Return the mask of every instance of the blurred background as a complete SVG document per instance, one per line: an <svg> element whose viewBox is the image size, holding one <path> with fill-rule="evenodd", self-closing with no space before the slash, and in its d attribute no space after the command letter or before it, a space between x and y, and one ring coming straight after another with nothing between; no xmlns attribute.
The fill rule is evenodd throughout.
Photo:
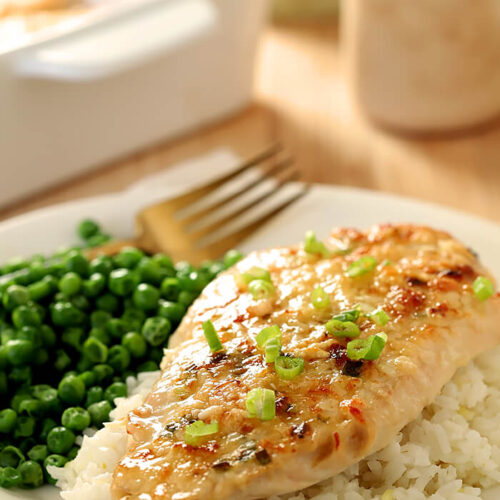
<svg viewBox="0 0 500 500"><path fill-rule="evenodd" d="M57 202L120 190L152 173L221 146L230 148L245 158L278 141L291 151L307 181L371 188L441 203L500 221L500 1L491 0L295 0L0 0L0 220Z"/></svg>

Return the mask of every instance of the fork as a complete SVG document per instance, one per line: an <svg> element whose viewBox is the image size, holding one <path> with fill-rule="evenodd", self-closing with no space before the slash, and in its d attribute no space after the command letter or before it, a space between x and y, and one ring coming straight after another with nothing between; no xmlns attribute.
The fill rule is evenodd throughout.
<svg viewBox="0 0 500 500"><path fill-rule="evenodd" d="M304 196L309 190L309 185L303 185L298 191L288 195L241 227L236 228L227 234L217 234L239 218L249 215L265 202L273 198L287 185L299 179L299 171L294 165L293 158L284 154L281 145L275 144L246 161L227 174L202 186L181 195L144 208L136 216L136 233L134 239L113 241L101 246L89 249L86 254L91 258L100 254L113 255L126 246L135 246L149 253L165 252L175 260L188 260L198 265L204 260L220 258L227 251L238 246L241 242L268 221ZM210 202L209 197L230 184L244 179L244 174L251 169L268 164L256 178L245 181L241 187ZM255 192L255 196L228 214L216 214L222 209L230 207L231 202ZM258 193L258 188L264 187L271 178L275 180L274 185L265 189L262 193ZM196 205L209 201L208 206L196 210ZM202 222L208 215L214 215L215 221ZM194 206L196 211L187 214L183 212Z"/></svg>

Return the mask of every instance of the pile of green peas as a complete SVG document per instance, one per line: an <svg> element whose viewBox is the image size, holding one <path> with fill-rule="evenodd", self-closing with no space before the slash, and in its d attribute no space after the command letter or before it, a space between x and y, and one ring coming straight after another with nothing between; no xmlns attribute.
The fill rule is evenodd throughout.
<svg viewBox="0 0 500 500"><path fill-rule="evenodd" d="M126 378L142 372L158 370L169 337L179 324L189 306L207 284L220 272L236 263L242 257L238 251L229 251L223 260L206 262L197 268L186 262L175 263L165 254L148 255L136 248L126 247L113 257L101 256L88 260L81 248L76 247L55 253L51 257L35 256L29 259L14 258L0 267L0 488L18 487L31 488L56 483L47 470L48 466L62 467L79 453L77 436L90 426L99 429L108 419L116 398L127 396ZM108 240L96 222L88 219L78 225L78 233L84 242L83 247L95 246Z"/></svg>

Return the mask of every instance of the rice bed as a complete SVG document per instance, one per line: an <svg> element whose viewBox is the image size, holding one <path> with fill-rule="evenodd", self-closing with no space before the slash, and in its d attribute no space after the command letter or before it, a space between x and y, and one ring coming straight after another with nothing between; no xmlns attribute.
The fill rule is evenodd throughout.
<svg viewBox="0 0 500 500"><path fill-rule="evenodd" d="M300 492L269 499L278 500L469 500L477 499L494 500L500 499L500 346L460 369L444 388L433 404L426 408L418 419L405 427L387 447L332 478ZM131 377L127 381L130 397L117 399L117 407L112 413L113 421L97 433L85 435L79 455L62 469L53 469L64 500L110 500L110 485L114 468L125 452L127 439L124 422L127 413L141 403L160 373L141 373L137 380Z"/></svg>

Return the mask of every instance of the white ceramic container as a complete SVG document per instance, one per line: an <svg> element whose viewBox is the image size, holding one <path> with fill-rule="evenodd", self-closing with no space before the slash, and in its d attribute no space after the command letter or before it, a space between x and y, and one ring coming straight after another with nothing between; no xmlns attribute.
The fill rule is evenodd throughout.
<svg viewBox="0 0 500 500"><path fill-rule="evenodd" d="M0 205L4 205L26 195L145 146L182 133L244 107L251 97L254 61L259 35L265 19L266 0L143 0L129 3L105 16L97 17L68 32L54 32L33 38L28 44L0 54Z"/></svg>

